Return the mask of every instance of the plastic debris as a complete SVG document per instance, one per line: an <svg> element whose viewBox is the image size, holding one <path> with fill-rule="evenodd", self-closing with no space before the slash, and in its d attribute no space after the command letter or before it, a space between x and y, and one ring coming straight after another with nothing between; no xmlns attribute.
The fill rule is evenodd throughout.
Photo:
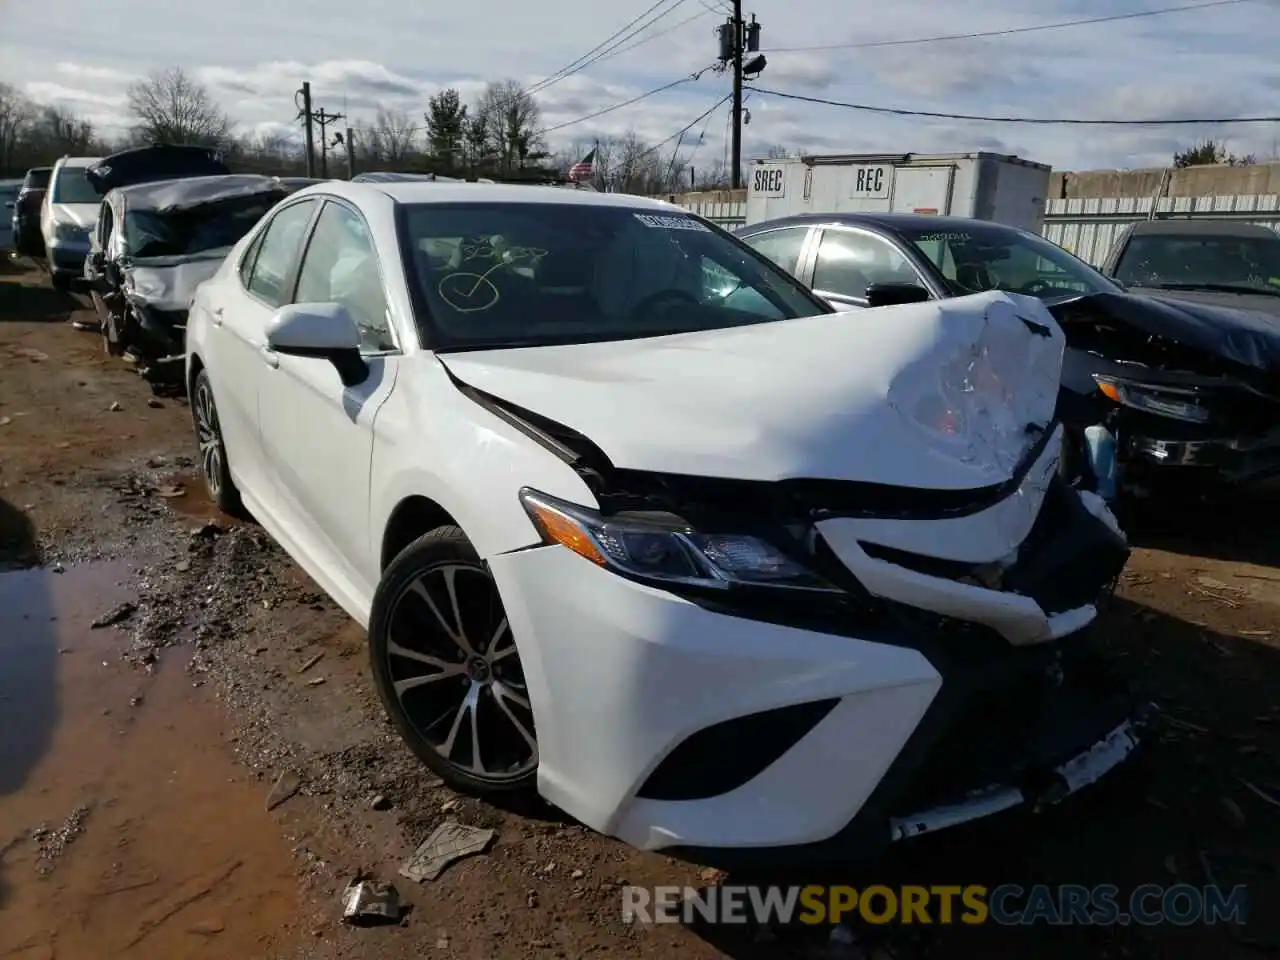
<svg viewBox="0 0 1280 960"><path fill-rule="evenodd" d="M463 858L484 852L495 837L495 830L467 826L451 820L442 824L434 830L400 869L400 874L406 878L418 882L436 879L448 865Z"/></svg>
<svg viewBox="0 0 1280 960"><path fill-rule="evenodd" d="M401 918L402 908L399 894L393 884L379 882L363 877L357 877L350 882L343 892L343 920L351 925L364 926L382 923L398 923Z"/></svg>
<svg viewBox="0 0 1280 960"><path fill-rule="evenodd" d="M301 782L299 777L287 769L279 774L266 801L266 810L270 812L298 793L301 788Z"/></svg>

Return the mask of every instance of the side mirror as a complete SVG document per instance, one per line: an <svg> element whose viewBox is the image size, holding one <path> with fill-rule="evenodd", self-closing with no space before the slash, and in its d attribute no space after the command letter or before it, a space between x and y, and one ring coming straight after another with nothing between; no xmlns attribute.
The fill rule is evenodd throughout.
<svg viewBox="0 0 1280 960"><path fill-rule="evenodd" d="M867 286L865 294L869 307L874 307L925 302L931 298L928 290L918 284L890 282L891 283L872 283Z"/></svg>
<svg viewBox="0 0 1280 960"><path fill-rule="evenodd" d="M346 307L337 303L306 303L286 305L276 312L266 325L267 348L280 354L328 360L336 369L345 388L356 386L368 379L369 369L360 353L361 338L358 326Z"/></svg>

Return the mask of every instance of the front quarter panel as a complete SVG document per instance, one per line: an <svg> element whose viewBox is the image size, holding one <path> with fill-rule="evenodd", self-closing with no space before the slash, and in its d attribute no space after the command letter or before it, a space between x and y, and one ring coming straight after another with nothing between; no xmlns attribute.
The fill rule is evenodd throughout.
<svg viewBox="0 0 1280 960"><path fill-rule="evenodd" d="M458 522L483 559L536 544L541 540L518 499L519 490L526 485L569 501L595 507L595 497L572 468L536 442L460 393L435 355L424 350L406 358L394 393L379 413L371 474L371 555L377 557L395 507L411 496L426 497L441 506Z"/></svg>

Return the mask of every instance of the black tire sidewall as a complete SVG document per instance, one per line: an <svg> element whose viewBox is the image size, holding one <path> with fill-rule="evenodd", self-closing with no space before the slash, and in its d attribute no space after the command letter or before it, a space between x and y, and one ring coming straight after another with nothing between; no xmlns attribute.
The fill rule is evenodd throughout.
<svg viewBox="0 0 1280 960"><path fill-rule="evenodd" d="M216 493L205 472L203 456L201 456L201 475L205 481L206 489L210 497L221 511L230 515L237 515L241 509L240 497L231 477L226 447L222 434L220 414L218 416L218 442L220 453L220 469L219 486ZM200 369L193 383L191 409L193 424L198 438L197 406L195 398L202 386L207 387L212 407L217 416L216 401L208 374L205 369Z"/></svg>
<svg viewBox="0 0 1280 960"><path fill-rule="evenodd" d="M455 526L443 526L429 532L406 547L387 567L375 593L369 619L368 644L371 670L378 695L389 718L412 751L434 773L455 789L474 794L512 793L530 789L536 781L537 767L516 780L496 782L474 777L450 765L416 729L394 692L388 659L389 625L394 604L407 586L433 567L445 563L460 563L472 565L488 574L487 568L461 529Z"/></svg>

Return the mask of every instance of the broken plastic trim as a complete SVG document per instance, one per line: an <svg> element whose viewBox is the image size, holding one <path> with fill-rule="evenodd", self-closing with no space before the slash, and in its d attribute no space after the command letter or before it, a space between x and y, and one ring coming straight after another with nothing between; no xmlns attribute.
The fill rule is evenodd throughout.
<svg viewBox="0 0 1280 960"><path fill-rule="evenodd" d="M969 516L983 511L1015 494L1055 434L1059 422L1055 418L1045 425L1027 424L1027 434L1038 434L1036 441L1027 448L1008 479L998 484L960 490L903 487L852 480L798 478L769 482L659 473L615 467L600 447L572 429L466 384L446 369L446 373L460 392L551 452L579 473L599 500L604 514L646 503L692 498L724 504L773 504L775 518L816 520L843 517L874 519L944 519Z"/></svg>
<svg viewBox="0 0 1280 960"><path fill-rule="evenodd" d="M1037 795L1029 796L1021 787L993 785L958 803L936 807L912 815L890 819L890 840L894 842L970 822L1031 801L1037 810L1058 802L1097 780L1127 759L1140 743L1133 721L1126 721L1088 749L1055 768L1053 785Z"/></svg>

